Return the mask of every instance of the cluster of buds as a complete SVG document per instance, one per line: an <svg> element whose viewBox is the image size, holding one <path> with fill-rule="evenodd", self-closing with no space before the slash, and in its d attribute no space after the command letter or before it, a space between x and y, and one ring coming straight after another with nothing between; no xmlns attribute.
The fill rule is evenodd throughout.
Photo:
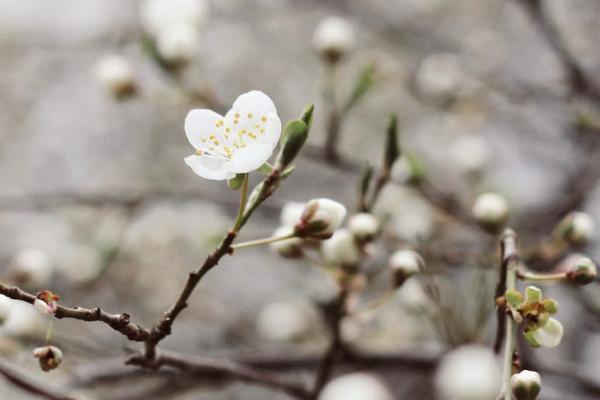
<svg viewBox="0 0 600 400"><path fill-rule="evenodd" d="M289 239L274 242L270 244L271 249L282 257L289 258L300 258L303 254L303 248L307 241L314 240L323 240L332 237L334 232L341 224L345 217L346 211L345 207L339 203L329 199L323 198L310 200L308 203L302 203L294 202L286 204L282 211L281 218L282 225L273 234L274 237L291 235Z"/></svg>
<svg viewBox="0 0 600 400"><path fill-rule="evenodd" d="M420 254L412 250L398 250L389 258L389 267L391 271L391 276L393 287L398 288L402 286L406 280L424 269L425 265L424 261Z"/></svg>
<svg viewBox="0 0 600 400"><path fill-rule="evenodd" d="M593 236L595 231L595 222L589 214L582 212L576 211L568 214L559 222L555 229L555 234L558 238L566 241L571 244L576 246L584 244L590 240Z"/></svg>
<svg viewBox="0 0 600 400"><path fill-rule="evenodd" d="M529 344L534 347L547 347L552 348L558 346L562 340L563 332L563 326L559 321L551 316L558 311L558 302L552 299L542 299L542 290L534 286L528 286L525 291L525 296L515 290L509 290L505 293L506 305L514 320L518 323L524 323L524 335Z"/></svg>
<svg viewBox="0 0 600 400"><path fill-rule="evenodd" d="M33 304L38 311L45 315L50 315L55 313L58 306L57 301L61 298L55 294L48 290L44 290L36 293L36 298Z"/></svg>
<svg viewBox="0 0 600 400"><path fill-rule="evenodd" d="M56 368L61 364L63 357L63 353L58 347L50 345L45 345L47 346L39 347L33 350L33 356L38 359L40 367L43 371L47 372Z"/></svg>
<svg viewBox="0 0 600 400"><path fill-rule="evenodd" d="M541 379L538 372L527 370L522 370L522 371L511 376L511 387L513 395L516 400L535 400L540 392L541 388Z"/></svg>

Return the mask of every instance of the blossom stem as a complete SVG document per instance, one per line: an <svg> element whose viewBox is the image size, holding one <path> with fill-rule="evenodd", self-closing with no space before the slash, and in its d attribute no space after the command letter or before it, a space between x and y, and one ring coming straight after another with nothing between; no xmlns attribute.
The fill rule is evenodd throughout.
<svg viewBox="0 0 600 400"><path fill-rule="evenodd" d="M248 197L248 187L249 181L248 174L244 174L244 176L241 191L240 203L236 221L234 226L233 231L237 232L241 228L245 209Z"/></svg>
<svg viewBox="0 0 600 400"><path fill-rule="evenodd" d="M260 245L268 244L284 240L290 239L295 237L295 233L293 231L292 233L280 236L271 237L267 238L253 240L236 244L231 246L232 249L236 249L250 247Z"/></svg>
<svg viewBox="0 0 600 400"><path fill-rule="evenodd" d="M521 272L517 273L517 277L522 280L541 281L545 281L562 280L566 279L567 274L563 272L562 273L546 274L539 274L528 272Z"/></svg>
<svg viewBox="0 0 600 400"><path fill-rule="evenodd" d="M512 400L511 378L513 371L513 357L516 344L515 340L516 328L515 322L510 314L506 312L505 317L505 343L503 361L502 400ZM502 242L502 263L506 273L505 278L505 286L506 290L516 290L517 269L520 263L516 248L516 236L511 230L507 230L504 235Z"/></svg>

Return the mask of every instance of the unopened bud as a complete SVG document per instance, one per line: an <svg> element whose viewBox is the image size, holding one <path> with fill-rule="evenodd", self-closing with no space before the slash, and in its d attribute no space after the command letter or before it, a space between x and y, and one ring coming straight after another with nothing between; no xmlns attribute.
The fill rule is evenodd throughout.
<svg viewBox="0 0 600 400"><path fill-rule="evenodd" d="M511 376L511 382L512 392L516 400L535 400L540 392L541 388L541 379L539 373L528 370L524 370Z"/></svg>
<svg viewBox="0 0 600 400"><path fill-rule="evenodd" d="M318 24L313 36L313 45L315 49L324 60L333 64L342 59L354 46L355 40L354 29L347 21L339 17L327 17Z"/></svg>
<svg viewBox="0 0 600 400"><path fill-rule="evenodd" d="M110 94L119 99L128 97L134 94L136 90L136 84L133 70L130 64L124 57L117 55L109 55L100 60L97 64L95 70L95 76L98 81Z"/></svg>
<svg viewBox="0 0 600 400"><path fill-rule="evenodd" d="M399 250L392 254L389 260L389 265L392 275L392 282L394 287L398 288L409 278L417 273L424 268L424 262L422 257L417 252L410 250Z"/></svg>
<svg viewBox="0 0 600 400"><path fill-rule="evenodd" d="M295 158L307 140L312 116L312 106L309 106L304 115L309 121L308 123L300 119L289 121L284 128L281 140L281 148L276 163L276 167L282 170L288 166Z"/></svg>
<svg viewBox="0 0 600 400"><path fill-rule="evenodd" d="M379 223L377 219L372 214L366 213L360 213L351 217L348 222L348 227L353 236L360 242L367 242L372 240L376 235L379 229Z"/></svg>
<svg viewBox="0 0 600 400"><path fill-rule="evenodd" d="M567 273L567 278L569 282L580 285L585 285L591 283L595 281L597 277L597 267L592 260L586 257L581 257L577 261L571 268Z"/></svg>
<svg viewBox="0 0 600 400"><path fill-rule="evenodd" d="M341 229L334 232L333 236L329 239L324 241L322 245L322 251L325 261L332 266L339 266L352 271L356 270L360 260L360 255L352 234L347 229Z"/></svg>
<svg viewBox="0 0 600 400"><path fill-rule="evenodd" d="M319 239L325 239L330 237L333 233L341 224L346 214L346 208L341 204L332 200L324 198L310 200L306 205L302 213L300 220L295 226L295 232L300 237L311 237Z"/></svg>
<svg viewBox="0 0 600 400"><path fill-rule="evenodd" d="M39 347L33 350L33 355L38 359L40 366L42 370L47 372L56 368L61 364L63 357L63 352L59 348L55 346L47 345L48 346Z"/></svg>
<svg viewBox="0 0 600 400"><path fill-rule="evenodd" d="M529 304L534 304L540 302L542 298L542 290L535 286L527 286L525 292L525 302Z"/></svg>
<svg viewBox="0 0 600 400"><path fill-rule="evenodd" d="M472 213L474 217L483 227L491 230L495 230L504 224L508 216L509 207L507 201L501 196L495 193L484 193L477 198L472 209Z"/></svg>
<svg viewBox="0 0 600 400"><path fill-rule="evenodd" d="M282 240L274 242L269 245L272 251L285 258L298 258L302 257L303 253L302 245L303 241L298 238L289 238L291 239ZM292 233L293 229L286 226L282 226L277 229L273 234L274 237L283 236Z"/></svg>
<svg viewBox="0 0 600 400"><path fill-rule="evenodd" d="M595 222L589 214L582 212L572 212L563 218L563 220L556 226L556 234L575 245L581 245L588 241L593 237L595 230Z"/></svg>

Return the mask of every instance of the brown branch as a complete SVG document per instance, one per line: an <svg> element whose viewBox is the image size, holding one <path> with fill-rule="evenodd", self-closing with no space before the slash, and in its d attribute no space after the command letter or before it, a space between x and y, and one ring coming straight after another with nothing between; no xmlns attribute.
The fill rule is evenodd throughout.
<svg viewBox="0 0 600 400"><path fill-rule="evenodd" d="M126 336L129 340L141 342L147 340L149 336L149 331L138 325L130 321L130 317L127 313L117 314L111 314L98 308L90 309L79 307L72 308L58 305L54 316L59 319L66 318L74 319L91 322L98 321L106 324L115 330ZM6 285L0 282L0 293L10 298L33 304L36 299L35 295L27 292L17 287Z"/></svg>
<svg viewBox="0 0 600 400"><path fill-rule="evenodd" d="M273 372L264 370L227 360L219 360L207 358L195 357L189 357L173 353L160 352L162 353L152 360L147 358L145 354L136 355L128 359L127 363L131 365L136 365L140 367L154 370L163 367L171 367L184 372L202 375L205 378L231 378L272 388L286 393L295 398L302 399L309 399L310 394L308 390L304 385L290 381Z"/></svg>
<svg viewBox="0 0 600 400"><path fill-rule="evenodd" d="M0 360L0 374L6 379L19 388L33 395L50 400L74 400L74 398L63 394L57 390L46 386L44 383L38 382L18 371L17 371L2 360Z"/></svg>
<svg viewBox="0 0 600 400"><path fill-rule="evenodd" d="M190 273L187 282L175 302L153 326L146 340L146 346L145 355L150 360L156 357L156 347L159 342L171 333L172 326L175 320L181 312L187 307L189 298L198 284L207 272L216 266L223 256L232 253L231 245L237 234L236 230L232 228L222 240L215 250L209 255L198 269ZM262 182L257 185L246 207L238 226L238 230L244 225L258 206L271 195L285 178L276 168Z"/></svg>
<svg viewBox="0 0 600 400"><path fill-rule="evenodd" d="M510 229L506 229L501 240L501 254L500 275L495 294L495 301L503 297L506 291L506 287L507 273L510 263L520 262L517 251L516 234ZM505 310L499 306L497 310L497 327L496 336L494 344L494 352L499 353L504 340L505 326Z"/></svg>

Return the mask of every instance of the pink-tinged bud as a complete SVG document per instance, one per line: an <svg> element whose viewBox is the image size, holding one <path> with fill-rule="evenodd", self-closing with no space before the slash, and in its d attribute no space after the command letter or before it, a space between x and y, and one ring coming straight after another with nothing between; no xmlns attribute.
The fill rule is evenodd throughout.
<svg viewBox="0 0 600 400"><path fill-rule="evenodd" d="M57 301L61 298L48 290L44 290L36 294L36 299L33 304L42 314L47 315L54 314L56 311L58 306Z"/></svg>
<svg viewBox="0 0 600 400"><path fill-rule="evenodd" d="M595 281L597 277L597 266L589 258L585 257L580 257L571 267L567 273L567 278L569 282L580 285L585 285L591 283Z"/></svg>
<svg viewBox="0 0 600 400"><path fill-rule="evenodd" d="M56 368L61 364L63 357L63 352L59 348L55 346L47 345L48 346L39 347L33 350L34 357L38 359L40 366L42 370L47 372Z"/></svg>
<svg viewBox="0 0 600 400"><path fill-rule="evenodd" d="M534 371L524 370L511 376L511 385L513 394L516 400L535 400L540 392L541 388L541 379L539 374Z"/></svg>

